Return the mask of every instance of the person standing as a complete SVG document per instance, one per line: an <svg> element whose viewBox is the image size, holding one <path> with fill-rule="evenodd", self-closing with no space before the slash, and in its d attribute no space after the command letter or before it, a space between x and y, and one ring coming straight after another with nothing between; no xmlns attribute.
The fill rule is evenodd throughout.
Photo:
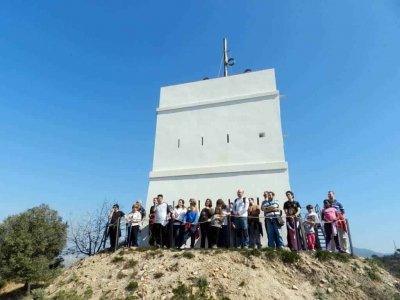
<svg viewBox="0 0 400 300"><path fill-rule="evenodd" d="M154 246L155 240L155 236L154 227L155 217L156 207L158 203L158 199L156 197L154 198L153 199L153 206L151 206L149 213L149 244L150 246Z"/></svg>
<svg viewBox="0 0 400 300"><path fill-rule="evenodd" d="M142 205L142 201L137 199L136 204L138 207L138 211L141 215L141 223L142 224L146 217L146 211L144 207ZM137 238L137 245L140 246L141 242L141 236L142 226L143 225L140 225L138 229Z"/></svg>
<svg viewBox="0 0 400 300"><path fill-rule="evenodd" d="M185 231L182 246L179 248L182 249L188 248L187 247L186 243L190 235L191 240L190 245L191 248L194 248L196 231L197 229L197 223L199 219L199 214L196 205L196 200L192 197L189 201L190 205L185 215L183 220L185 224Z"/></svg>
<svg viewBox="0 0 400 300"><path fill-rule="evenodd" d="M155 210L155 219L154 226L156 246L159 247L167 246L167 229L166 225L169 223L167 219L169 214L169 209L168 204L163 201L163 194L158 194L157 199L158 203Z"/></svg>
<svg viewBox="0 0 400 300"><path fill-rule="evenodd" d="M286 196L288 200L284 203L283 208L285 212L286 216L287 234L288 247L293 250L300 250L303 248L302 243L299 216L301 211L301 207L299 202L294 200L294 195L292 191L287 191ZM292 241L296 241L296 245L292 245ZM289 219L293 217L293 220Z"/></svg>
<svg viewBox="0 0 400 300"><path fill-rule="evenodd" d="M249 198L248 219L249 244L249 248L253 248L257 247L259 249L263 248L262 247L260 237L260 224L259 219L260 211L260 206L255 204L253 198Z"/></svg>
<svg viewBox="0 0 400 300"><path fill-rule="evenodd" d="M141 218L142 220L141 214L139 211L139 206L136 204L132 206L132 211L127 217L128 221L128 225L130 229L130 237L128 247L138 247L138 237L137 237L141 223Z"/></svg>
<svg viewBox="0 0 400 300"><path fill-rule="evenodd" d="M209 248L217 248L217 245L220 231L222 227L222 225L224 221L224 217L222 213L222 209L219 205L215 208L215 212L212 217L211 220L209 231L208 241L209 243Z"/></svg>
<svg viewBox="0 0 400 300"><path fill-rule="evenodd" d="M224 220L220 231L217 245L218 247L222 247L229 248L230 243L229 240L228 230L230 230L229 221L228 223L229 219L228 216L230 216L230 209L228 205L226 205L222 199L218 199L216 203L216 207L221 207L221 212L224 217Z"/></svg>
<svg viewBox="0 0 400 300"><path fill-rule="evenodd" d="M340 244L340 242L338 236L337 225L337 221L339 220L337 211L336 209L332 207L331 202L328 200L324 200L324 209L322 209L321 213L324 223L324 230L326 242L326 250L330 252L332 251L331 242L332 237L334 238L335 244L336 249L341 253L347 252L343 250Z"/></svg>
<svg viewBox="0 0 400 300"><path fill-rule="evenodd" d="M212 215L214 214L214 210L212 208L212 203L211 199L206 199L205 203L205 207L201 210L199 220L200 225L201 241L200 248L205 248L206 238L207 240L208 248L212 248L211 247L209 239L209 229Z"/></svg>
<svg viewBox="0 0 400 300"><path fill-rule="evenodd" d="M174 221L173 229L174 243L176 248L180 248L182 245L183 238L184 232L185 227L183 223L183 220L186 214L187 210L184 205L185 201L181 198L178 202L178 205L174 208L173 212L172 217Z"/></svg>
<svg viewBox="0 0 400 300"><path fill-rule="evenodd" d="M263 195L264 199L261 204L261 209L264 213L264 219L265 231L267 235L267 239L268 237L268 231L267 227L268 225L268 221L266 217L266 213L264 211L264 207L265 205L268 201L268 191L264 191Z"/></svg>
<svg viewBox="0 0 400 300"><path fill-rule="evenodd" d="M233 205L233 212L235 216L235 221L236 231L238 239L238 248L248 248L249 243L248 230L248 219L247 221L248 213L249 201L243 196L244 192L241 188L237 192L238 198L235 199Z"/></svg>
<svg viewBox="0 0 400 300"><path fill-rule="evenodd" d="M281 228L276 217L280 216L279 201L274 199L275 195L272 191L269 191L267 195L268 195L268 201L264 203L263 209L266 217L267 222L268 242L268 247L283 249L284 245L282 237Z"/></svg>
<svg viewBox="0 0 400 300"><path fill-rule="evenodd" d="M347 243L346 232L347 234L347 225L344 216L345 211L343 205L339 202L337 200L333 191L329 191L328 194L328 199L331 204L332 207L335 208L338 214L338 219L337 224L338 234L340 242L340 245L343 250L347 252L348 248Z"/></svg>
<svg viewBox="0 0 400 300"><path fill-rule="evenodd" d="M229 208L231 212L229 228L230 232L230 245L232 245L235 249L237 246L237 236L235 222L236 219L235 216L232 211L233 209L233 202L229 202Z"/></svg>
<svg viewBox="0 0 400 300"><path fill-rule="evenodd" d="M111 250L117 250L119 237L121 236L120 219L122 218L126 219L126 216L124 212L119 210L119 206L118 204L114 204L112 209L108 217L109 219L109 233Z"/></svg>

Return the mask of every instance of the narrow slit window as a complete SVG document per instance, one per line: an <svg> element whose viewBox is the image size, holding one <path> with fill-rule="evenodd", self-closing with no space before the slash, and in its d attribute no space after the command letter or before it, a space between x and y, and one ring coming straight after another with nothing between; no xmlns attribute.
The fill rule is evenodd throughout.
<svg viewBox="0 0 400 300"><path fill-rule="evenodd" d="M205 144L204 143L204 138L202 136L201 141L201 145Z"/></svg>
<svg viewBox="0 0 400 300"><path fill-rule="evenodd" d="M178 139L178 148L180 148L180 139Z"/></svg>
<svg viewBox="0 0 400 300"><path fill-rule="evenodd" d="M227 143L229 143L229 134L227 134Z"/></svg>

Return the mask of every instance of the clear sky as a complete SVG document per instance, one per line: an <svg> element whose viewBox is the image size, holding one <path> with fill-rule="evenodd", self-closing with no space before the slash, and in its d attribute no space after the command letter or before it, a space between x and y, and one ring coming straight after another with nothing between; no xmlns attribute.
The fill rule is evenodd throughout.
<svg viewBox="0 0 400 300"><path fill-rule="evenodd" d="M393 238L400 244L399 198L400 140L399 130L400 96L400 0L319 0L173 1L16 1L1 1L0 10L0 219L45 202L66 217L71 213L91 210L105 198L128 207L136 200L146 198L153 154L156 114L160 87L217 76L221 62L222 38L228 38L228 45L237 63L230 72L240 73L247 68L255 70L275 68L279 91L289 97L281 102L283 132L289 135L285 140L285 154L289 165L291 188L302 205L321 203L328 190L335 190L338 199L345 205L355 245L386 253L393 251Z"/></svg>

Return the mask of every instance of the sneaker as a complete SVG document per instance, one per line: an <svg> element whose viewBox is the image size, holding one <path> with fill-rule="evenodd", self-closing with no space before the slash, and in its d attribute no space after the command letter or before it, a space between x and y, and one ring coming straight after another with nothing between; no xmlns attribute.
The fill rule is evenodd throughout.
<svg viewBox="0 0 400 300"><path fill-rule="evenodd" d="M348 253L342 249L337 250L340 252L338 253Z"/></svg>
<svg viewBox="0 0 400 300"><path fill-rule="evenodd" d="M238 245L237 249L241 249L243 247L239 246Z"/></svg>
<svg viewBox="0 0 400 300"><path fill-rule="evenodd" d="M186 244L183 244L180 248L181 250L182 248L182 250L186 248Z"/></svg>
<svg viewBox="0 0 400 300"><path fill-rule="evenodd" d="M218 248L217 245L213 245L212 248L214 249Z"/></svg>
<svg viewBox="0 0 400 300"><path fill-rule="evenodd" d="M246 249L250 248L247 246L242 247L245 249Z"/></svg>

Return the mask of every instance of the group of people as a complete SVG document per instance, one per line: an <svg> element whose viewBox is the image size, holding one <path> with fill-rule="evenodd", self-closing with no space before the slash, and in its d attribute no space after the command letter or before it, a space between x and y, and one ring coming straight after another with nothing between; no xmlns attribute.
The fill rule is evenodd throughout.
<svg viewBox="0 0 400 300"><path fill-rule="evenodd" d="M263 234L263 227L260 219L264 218L264 225L268 240L268 247L275 248L283 248L285 244L282 235L282 226L287 226L287 246L292 250L307 250L314 251L320 244L316 230L322 226L325 237L326 250L332 251L332 237L337 251L345 253L347 249L345 212L342 204L337 201L333 191L328 191L328 199L324 200L324 206L319 217L311 204L306 206L307 212L302 222L300 215L302 206L295 199L292 191L286 191L287 200L281 209L279 201L275 199L275 194L271 191L263 192L264 200L259 206L253 198L244 197L244 191L239 189L235 200L226 204L222 199L218 199L214 207L211 199L205 199L204 208L199 210L195 199L189 199L189 207L182 198L178 202L175 208L165 202L161 194L154 198L149 213L149 244L160 247L175 247L181 249L194 248L196 240L200 237L200 248L236 247L241 248L262 248L261 238ZM146 217L146 212L139 199L132 207L132 212L127 215L120 211L117 203L109 215L110 225L109 233L111 248L115 247L120 233L116 231L118 220L122 218L126 220L127 232L127 246L136 247L140 246L142 224ZM306 236L303 240L303 232Z"/></svg>

